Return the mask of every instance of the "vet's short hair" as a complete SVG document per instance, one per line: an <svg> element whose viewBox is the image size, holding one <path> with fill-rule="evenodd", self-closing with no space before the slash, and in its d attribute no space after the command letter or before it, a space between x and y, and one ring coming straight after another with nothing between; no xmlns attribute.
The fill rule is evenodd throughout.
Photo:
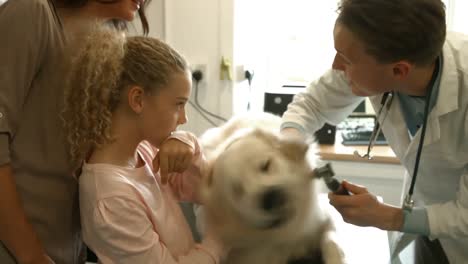
<svg viewBox="0 0 468 264"><path fill-rule="evenodd" d="M378 61L382 63L386 63L395 62L399 60L407 60L417 65L427 65L433 63L437 57L441 52L446 36L446 28L445 5L441 0L341 0L337 10L339 14L336 22L344 26L354 34L363 42L366 47L366 51Z"/></svg>

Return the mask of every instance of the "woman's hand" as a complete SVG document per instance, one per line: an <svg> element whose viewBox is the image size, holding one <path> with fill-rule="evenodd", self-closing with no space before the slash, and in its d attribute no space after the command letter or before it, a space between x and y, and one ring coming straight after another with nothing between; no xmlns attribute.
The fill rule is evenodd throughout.
<svg viewBox="0 0 468 264"><path fill-rule="evenodd" d="M350 195L340 195L332 193L328 195L330 202L342 216L345 222L360 226L373 226L385 230L390 230L397 231L401 230L403 223L403 213L402 209L385 204L379 201L376 196L368 192L366 188L362 186L356 185L343 181L342 186L352 194Z"/></svg>
<svg viewBox="0 0 468 264"><path fill-rule="evenodd" d="M195 150L190 146L183 142L174 138L170 138L165 141L161 145L157 156L155 162L159 162L159 167L160 171L161 181L163 184L167 184L169 173L181 173L187 170L191 164L195 154Z"/></svg>

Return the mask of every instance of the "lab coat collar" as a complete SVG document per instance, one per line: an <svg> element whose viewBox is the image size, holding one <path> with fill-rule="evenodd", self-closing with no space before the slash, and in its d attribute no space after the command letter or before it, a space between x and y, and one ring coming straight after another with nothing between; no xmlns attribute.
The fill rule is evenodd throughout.
<svg viewBox="0 0 468 264"><path fill-rule="evenodd" d="M444 45L442 54L443 62L442 75L441 75L438 98L430 117L431 118L439 117L453 111L457 110L459 106L458 98L459 90L460 85L458 77L458 67L457 67L453 52L449 44L446 42Z"/></svg>
<svg viewBox="0 0 468 264"><path fill-rule="evenodd" d="M454 50L449 41L446 41L443 48L442 55L442 70L439 83L439 87L437 101L429 115L424 143L425 146L435 143L440 139L440 124L439 119L443 116L457 110L459 107L458 96L461 85L458 75L459 66L456 63L456 55ZM415 156L420 137L421 129L417 132L412 141L411 139L398 101L396 97L387 115L387 120L383 125L385 136L402 163L406 163L410 156ZM371 97L371 101L375 110L379 109L382 95Z"/></svg>
<svg viewBox="0 0 468 264"><path fill-rule="evenodd" d="M423 146L429 145L439 140L440 138L440 125L439 118L458 109L459 105L458 106L459 83L457 75L457 67L454 55L450 45L446 42L443 49L442 56L443 61L442 68L442 72L440 78L437 102L429 115L427 124L426 133ZM419 144L422 129L420 129L410 143L405 155L405 160L408 155L414 155Z"/></svg>

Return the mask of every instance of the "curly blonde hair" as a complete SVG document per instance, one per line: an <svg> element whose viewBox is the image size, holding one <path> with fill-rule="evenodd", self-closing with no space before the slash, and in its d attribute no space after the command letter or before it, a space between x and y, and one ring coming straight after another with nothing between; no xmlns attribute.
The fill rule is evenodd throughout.
<svg viewBox="0 0 468 264"><path fill-rule="evenodd" d="M148 92L152 93L167 85L172 75L179 72L185 73L188 69L188 65L181 55L165 43L155 38L137 36L133 37L127 37L121 32L109 29L99 28L88 35L81 47L72 61L65 93L65 103L62 116L70 153L73 165L78 168L94 149L113 141L110 131L113 112L120 103L121 93L129 86L138 85Z"/></svg>

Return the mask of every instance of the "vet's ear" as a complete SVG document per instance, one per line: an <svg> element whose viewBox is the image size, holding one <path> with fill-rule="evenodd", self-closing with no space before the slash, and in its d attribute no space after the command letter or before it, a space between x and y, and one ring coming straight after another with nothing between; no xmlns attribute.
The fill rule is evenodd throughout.
<svg viewBox="0 0 468 264"><path fill-rule="evenodd" d="M295 161L301 161L305 159L308 148L308 146L305 142L298 140L287 139L283 139L280 143L280 151L289 159Z"/></svg>

